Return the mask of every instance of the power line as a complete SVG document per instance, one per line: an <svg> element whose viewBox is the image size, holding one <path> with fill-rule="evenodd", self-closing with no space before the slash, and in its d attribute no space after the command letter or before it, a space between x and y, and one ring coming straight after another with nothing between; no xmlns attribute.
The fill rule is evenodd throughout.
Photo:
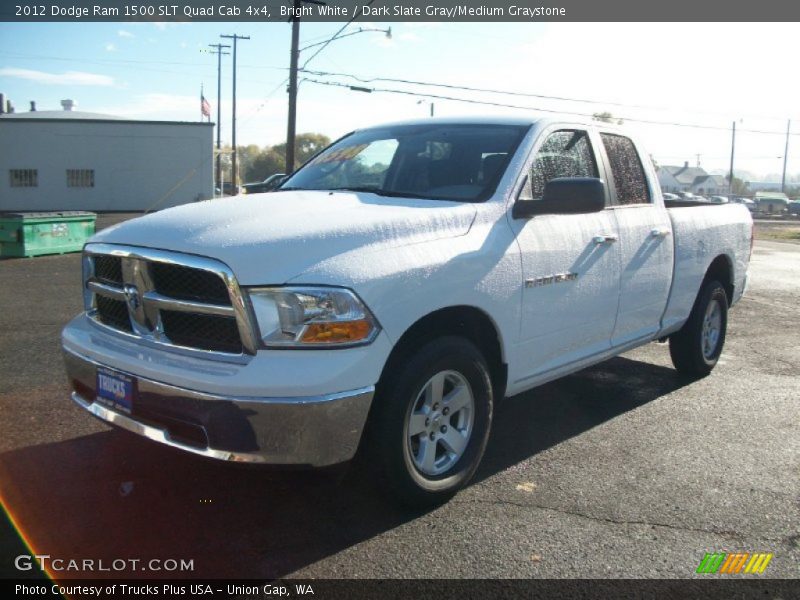
<svg viewBox="0 0 800 600"><path fill-rule="evenodd" d="M308 70L304 67L343 32L360 14L360 10L341 28L323 43L298 71L324 77L347 77L363 83L379 81L483 93L600 105L653 110L673 110L666 107L662 107L566 97L507 90L499 90L461 85L419 81L401 78L375 77L369 78L347 73ZM369 88L370 91L440 99L458 102L523 110L565 114L592 118L593 114L574 111L567 111L455 97L438 94L412 92L407 90ZM129 64L134 65L149 64L203 67L207 65L197 63L173 61L115 59L87 59L75 57L40 55L28 55L16 53L0 52L0 54L14 58L71 61L79 61L92 64ZM713 131L730 131L727 127L628 117L619 114L618 118L633 122L656 125L667 125ZM248 117L248 121L265 106L267 100L289 80L286 78L264 97L262 104ZM739 132L769 135L787 135L782 131L772 131L756 129L739 129ZM308 78L304 80L321 85L350 88L354 87L343 83L317 80ZM240 67L267 70L287 70L286 67L259 65L239 65ZM168 73L185 73L181 72L153 69L142 69L138 69ZM684 111L699 114L705 114L695 111ZM790 136L798 136L800 133L791 133ZM360 88L360 91L367 91L368 88ZM760 116L756 118L776 118Z"/></svg>
<svg viewBox="0 0 800 600"><path fill-rule="evenodd" d="M347 77L363 83L379 81L419 86L435 87L481 93L487 93L517 97L527 97L549 100L650 110L675 110L668 107L574 98L508 90L496 90L469 86L420 81L400 78L376 77L369 78L347 73L308 70L303 68L331 42L339 36L360 14L356 14L353 18L328 39L298 70L307 74L325 77ZM51 60L68 62L73 61L102 65L111 64L122 64L139 65L146 64L186 66L205 68L205 64L192 62L124 59L91 59L76 57L24 54L0 51L0 56L8 56L13 58ZM720 127L642 119L620 116L625 120L649 124L671 125L701 129L728 131L728 127ZM509 104L473 101L479 104L582 116L594 116L586 113L518 106ZM278 70L287 71L286 67L242 64L238 67L265 70ZM785 132L773 131L739 129L740 132L774 135L784 135ZM174 71L136 67L141 70L174 74L185 74L185 71ZM467 103L468 99L452 98L430 94L417 94L421 97L437 97ZM775 119L779 117L759 115L752 118ZM376 89L375 91L384 91L388 93L406 93L401 91ZM683 110L680 112L688 112L696 114L709 114L698 111ZM262 103L251 116L258 112L266 103ZM271 91L264 99L266 101L275 91ZM278 85L278 89L287 82L288 78ZM311 41L325 36L320 36L305 41ZM313 83L323 83L309 79ZM791 136L800 135L792 132Z"/></svg>
<svg viewBox="0 0 800 600"><path fill-rule="evenodd" d="M361 10L360 8L354 12L353 17L342 26L336 33L323 43L320 46L309 58L305 60L299 70L305 70L306 66L332 42L340 36L342 32L358 18L361 14ZM368 6L372 5L375 0L369 0L365 3Z"/></svg>
<svg viewBox="0 0 800 600"><path fill-rule="evenodd" d="M178 61L145 60L123 59L108 59L58 56L40 55L13 53L0 51L0 56L7 56L11 58L30 60L49 60L67 62L75 61L84 63L101 65L108 64L130 64L134 65L147 64L185 66L206 67L205 63ZM266 70L276 70L287 71L288 67L282 67L267 65L239 64L239 68ZM174 73L175 71L163 71Z"/></svg>
<svg viewBox="0 0 800 600"><path fill-rule="evenodd" d="M482 93L487 93L517 97L523 97L606 106L676 112L674 107L622 103L614 101L608 101L540 94L510 90L503 90L484 88L462 85L422 81L399 78L379 77L364 77L352 74L339 72L314 71L302 68L301 70L310 75L336 77L347 77L363 83L383 82L413 85ZM749 118L768 119L774 120L780 117L761 115L742 115ZM679 112L687 112L695 114L706 115L712 114L718 117L718 113L712 113L689 110L679 110Z"/></svg>
<svg viewBox="0 0 800 600"><path fill-rule="evenodd" d="M245 116L246 117L241 125L243 126L250 122L256 115L259 112L263 109L270 98L279 90L288 84L289 78L287 77L273 88L271 91L266 94L262 100L261 104L253 111Z"/></svg>
<svg viewBox="0 0 800 600"><path fill-rule="evenodd" d="M310 75L348 77L363 83L382 82L407 84L412 85L434 87L473 92L488 93L518 97L525 97L593 104L633 108L660 110L666 109L663 107L659 107L631 104L626 104L610 101L586 100L574 98L539 94L524 92L483 88L469 86L420 81L397 78L376 77L366 78L351 74L320 71L314 71L301 69Z"/></svg>
<svg viewBox="0 0 800 600"><path fill-rule="evenodd" d="M388 93L453 101L457 102L522 110L541 112L552 114L564 114L589 118L595 118L595 114L519 105L436 94L415 92L407 90L354 86L340 82L327 81L305 78L304 81L317 84L350 89L354 91ZM615 115L615 117L627 121L645 124L660 125L689 128L712 131L720 131L729 132L730 128L718 126L635 118L622 115ZM741 132L770 135L785 135L785 132L750 129L740 129ZM800 135L800 133L793 133L790 135Z"/></svg>
<svg viewBox="0 0 800 600"><path fill-rule="evenodd" d="M65 62L79 62L88 64L105 65L123 65L127 64L134 65L170 65L188 67L203 67L208 66L204 63L164 60L138 60L119 58L84 58L77 56L48 56L36 54L19 54L12 52L0 52L0 56L6 56L13 58L24 60L51 60ZM288 67L278 67L271 65L255 65L241 64L238 68L247 69L258 69L264 71L287 71ZM159 71L163 73L179 73L182 71Z"/></svg>

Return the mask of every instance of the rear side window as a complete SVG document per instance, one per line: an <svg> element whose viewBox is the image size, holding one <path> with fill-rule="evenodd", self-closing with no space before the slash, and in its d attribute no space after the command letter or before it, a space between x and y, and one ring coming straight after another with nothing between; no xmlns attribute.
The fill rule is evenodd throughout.
<svg viewBox="0 0 800 600"><path fill-rule="evenodd" d="M602 133L601 137L610 163L616 190L617 203L621 205L644 204L652 203L641 160L632 141L626 137L618 135Z"/></svg>

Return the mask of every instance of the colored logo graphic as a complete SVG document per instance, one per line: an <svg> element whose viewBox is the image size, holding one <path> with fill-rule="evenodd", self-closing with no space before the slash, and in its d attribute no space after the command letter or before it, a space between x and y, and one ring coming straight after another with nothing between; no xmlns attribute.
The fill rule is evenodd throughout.
<svg viewBox="0 0 800 600"><path fill-rule="evenodd" d="M773 557L773 553L729 553L720 552L716 553L706 553L703 559L697 568L696 573L707 574L737 574L741 573L752 574L760 574L764 572Z"/></svg>

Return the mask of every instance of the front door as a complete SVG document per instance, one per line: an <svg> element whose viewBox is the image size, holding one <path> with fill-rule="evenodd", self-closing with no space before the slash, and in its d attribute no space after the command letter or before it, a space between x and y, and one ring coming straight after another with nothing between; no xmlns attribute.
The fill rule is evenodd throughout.
<svg viewBox="0 0 800 600"><path fill-rule="evenodd" d="M518 379L512 383L520 383L609 349L619 300L619 254L618 233L613 211L607 208L597 213L564 215L539 215L526 219L511 219L521 253L523 280L522 318L519 345L520 366L514 372ZM560 177L599 177L598 162L589 134L582 129L564 129L550 132L535 154L528 175L529 189L522 192L534 201L542 197L545 184L552 179Z"/></svg>

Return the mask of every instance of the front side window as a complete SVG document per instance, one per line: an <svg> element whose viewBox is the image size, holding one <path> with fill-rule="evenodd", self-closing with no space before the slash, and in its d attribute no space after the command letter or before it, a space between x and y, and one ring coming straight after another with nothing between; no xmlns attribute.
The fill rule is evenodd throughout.
<svg viewBox="0 0 800 600"><path fill-rule="evenodd" d="M331 145L296 172L277 190L347 190L372 192L380 195L477 202L485 200L493 194L510 160L529 127L515 125L425 124L378 128L356 132Z"/></svg>
<svg viewBox="0 0 800 600"><path fill-rule="evenodd" d="M629 138L619 135L602 133L601 138L608 157L615 185L617 202L621 205L644 204L651 203L650 193L641 160L633 143Z"/></svg>
<svg viewBox="0 0 800 600"><path fill-rule="evenodd" d="M531 167L529 180L531 187L531 198L537 200L543 197L546 184L553 179L559 178L586 177L598 178L598 171L590 141L586 132L577 130L561 130L550 134L537 153Z"/></svg>

